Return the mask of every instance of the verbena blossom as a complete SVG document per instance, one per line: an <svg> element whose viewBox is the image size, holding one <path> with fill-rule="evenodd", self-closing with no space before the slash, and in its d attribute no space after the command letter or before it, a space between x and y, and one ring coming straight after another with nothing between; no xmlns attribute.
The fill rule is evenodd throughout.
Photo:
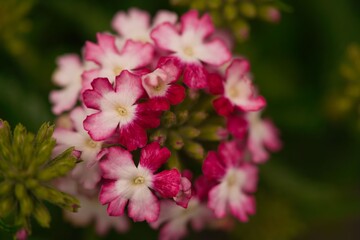
<svg viewBox="0 0 360 240"><path fill-rule="evenodd" d="M70 116L70 123L61 115L55 135L58 149L73 145L82 160L70 176L82 188L92 188L110 216L128 216L134 221L146 221L156 228L160 228L160 239L180 239L187 234L188 223L197 230L215 225L223 229L231 229L228 219L233 216L242 222L249 220L249 216L255 213L255 193L257 186L258 163L265 161L269 156L266 150L275 151L281 147L276 128L267 120L261 120L260 115L266 104L265 98L260 95L250 74L250 64L248 60L232 56L225 42L214 34L215 29L208 14L200 15L192 9L178 19L176 13L160 12L151 23L149 14L133 7L128 13L119 12L111 23L118 34L98 33L96 43L86 42L84 52L85 61L77 60L76 72L78 106L61 102L60 98L53 102L56 106L67 105L54 113L67 112ZM79 216L90 220L89 214L99 220L105 218L103 208L89 209L95 204L93 196L90 202L84 199L84 209ZM92 62L92 67L81 70L81 62ZM196 173L196 182L189 175L190 171ZM69 74L67 81L72 84L73 75ZM106 219L103 224L115 226ZM81 219L77 221L85 224L89 221Z"/></svg>
<svg viewBox="0 0 360 240"><path fill-rule="evenodd" d="M108 213L113 216L123 215L125 207L129 201L128 210L128 215L135 221L144 221L153 222L157 220L160 210L159 202L156 196L149 190L152 189L163 197L168 198L175 197L179 191L180 185L180 174L177 169L165 170L154 174L167 160L170 156L170 151L165 148L161 148L157 141L148 145L141 150L139 165L136 167L129 152L118 147L109 147L107 156L100 164L102 170L103 176L107 181L102 186L100 194L100 202L103 204L108 204Z"/></svg>
<svg viewBox="0 0 360 240"><path fill-rule="evenodd" d="M206 14L200 18L197 11L191 10L182 16L181 19L180 32L176 26L170 23L166 22L158 26L152 31L151 36L157 46L165 50L173 52L170 56L178 59L184 64L184 83L191 88L206 88L206 69L202 62L216 66L220 66L231 58L230 52L226 47L225 43L218 39L214 39L210 41L205 40L215 31L210 16Z"/></svg>

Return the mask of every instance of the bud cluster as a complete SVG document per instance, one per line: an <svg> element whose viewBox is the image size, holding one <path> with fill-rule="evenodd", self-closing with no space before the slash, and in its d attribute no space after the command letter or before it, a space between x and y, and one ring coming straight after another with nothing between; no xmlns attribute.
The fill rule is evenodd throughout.
<svg viewBox="0 0 360 240"><path fill-rule="evenodd" d="M59 154L58 156L52 157L52 152L55 145L55 140L52 136L54 127L47 124L43 124L36 135L28 132L21 124L17 125L12 133L9 125L6 121L0 120L0 219L16 229L23 228L22 232L31 233L30 217L34 217L41 227L49 227L51 217L44 203L46 201L56 205L67 210L74 211L78 208L79 202L73 197L66 193L59 191L51 185L51 181L67 174L76 165L77 159L72 153L73 149L69 149Z"/></svg>
<svg viewBox="0 0 360 240"><path fill-rule="evenodd" d="M265 162L269 158L267 150L277 151L281 146L276 129L270 120L260 118L260 114L267 102L257 91L250 74L250 64L246 59L233 57L225 39L216 37L216 30L209 15L200 16L196 10L190 10L179 18L174 12L159 11L151 23L149 13L134 8L126 12L118 12L111 23L117 34L97 33L97 42L85 42L83 59L74 54L64 55L58 59L58 67L52 80L63 89L53 91L50 96L53 106L53 112L60 116L54 135L57 140L56 152L74 145L82 161L64 181L74 184L60 184L64 190L76 195L86 203L80 215L73 214L69 219L76 224L85 225L95 218L97 227L102 223L109 223L99 233L105 233L111 225L120 231L126 230L128 225L127 216L134 221L147 221L153 228L160 228L160 239L179 239L185 235L188 221L196 230L209 226L225 226L213 223L232 216L241 221L248 221L248 216L255 213L255 200L252 194L256 191L258 170L257 164ZM94 192L99 194L98 199L103 206L92 204L97 200ZM120 221L125 227L119 227Z"/></svg>

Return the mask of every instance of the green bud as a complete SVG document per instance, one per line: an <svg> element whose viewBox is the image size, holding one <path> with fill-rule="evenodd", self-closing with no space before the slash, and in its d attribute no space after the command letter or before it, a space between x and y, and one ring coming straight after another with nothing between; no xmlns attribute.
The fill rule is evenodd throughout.
<svg viewBox="0 0 360 240"><path fill-rule="evenodd" d="M167 162L167 164L170 169L173 168L182 169L182 165L179 158L178 152L176 150L172 150L171 153L171 155Z"/></svg>
<svg viewBox="0 0 360 240"><path fill-rule="evenodd" d="M249 36L250 29L249 25L245 21L241 19L237 19L232 26L232 29L234 33L237 38L237 39L242 40L246 40Z"/></svg>
<svg viewBox="0 0 360 240"><path fill-rule="evenodd" d="M15 185L15 195L18 200L20 200L25 197L26 197L27 193L25 192L27 191L24 185L23 185L19 183L18 183L16 184Z"/></svg>
<svg viewBox="0 0 360 240"><path fill-rule="evenodd" d="M159 142L159 144L163 146L165 142L167 139L167 135L166 131L162 129L160 129L156 130L153 134L151 134L150 138L151 142L155 141Z"/></svg>
<svg viewBox="0 0 360 240"><path fill-rule="evenodd" d="M199 127L200 133L197 139L208 141L219 141L223 138L220 133L223 129L221 126L217 125L204 125L206 126L201 126Z"/></svg>
<svg viewBox="0 0 360 240"><path fill-rule="evenodd" d="M191 0L190 7L191 8L200 10L204 10L206 7L206 1L208 0L193 0L192 2Z"/></svg>
<svg viewBox="0 0 360 240"><path fill-rule="evenodd" d="M13 184L12 182L4 180L3 179L0 183L0 196L5 196L11 193L12 192Z"/></svg>
<svg viewBox="0 0 360 240"><path fill-rule="evenodd" d="M193 141L186 141L184 147L184 149L188 156L192 157L193 158L199 160L203 160L205 151L201 144L198 143Z"/></svg>
<svg viewBox="0 0 360 240"><path fill-rule="evenodd" d="M237 15L237 10L235 6L231 3L224 5L223 12L224 16L227 20L231 21L235 19Z"/></svg>
<svg viewBox="0 0 360 240"><path fill-rule="evenodd" d="M41 181L48 181L58 177L64 176L65 175L71 170L75 167L77 159L74 157L72 153L74 149L73 148L69 148L57 157L51 161L51 164L45 168L40 171L37 176L37 179Z"/></svg>
<svg viewBox="0 0 360 240"><path fill-rule="evenodd" d="M176 117L175 113L174 113L171 111L167 111L165 112L164 112L162 117L161 120L162 125L166 127L167 128L171 127L176 124L176 119L177 121Z"/></svg>
<svg viewBox="0 0 360 240"><path fill-rule="evenodd" d="M0 119L0 143L2 148L10 148L11 144L11 140L12 136L11 132L10 127L7 121L2 121L4 120Z"/></svg>
<svg viewBox="0 0 360 240"><path fill-rule="evenodd" d="M48 210L43 204L38 202L35 207L34 212L34 216L37 221L38 222L40 226L47 228L50 226L51 217Z"/></svg>
<svg viewBox="0 0 360 240"><path fill-rule="evenodd" d="M196 137L199 136L200 132L199 130L193 127L189 126L184 126L186 127L181 127L179 130L180 135L184 137L185 138L191 139Z"/></svg>
<svg viewBox="0 0 360 240"><path fill-rule="evenodd" d="M184 110L176 112L176 114L178 121L178 125L182 125L183 124L188 120L189 116L189 111L187 110Z"/></svg>
<svg viewBox="0 0 360 240"><path fill-rule="evenodd" d="M2 196L2 198L0 198L0 216L3 218L7 217L9 214L13 212L13 209L15 205L14 203L15 203L14 199L11 196L7 197Z"/></svg>
<svg viewBox="0 0 360 240"><path fill-rule="evenodd" d="M239 10L242 15L248 18L254 18L256 15L256 6L251 2L240 2L239 5Z"/></svg>
<svg viewBox="0 0 360 240"><path fill-rule="evenodd" d="M201 123L206 119L207 119L208 115L207 113L203 111L198 111L200 112L196 112L192 114L191 115L189 121L190 124L191 122L191 125L195 126L200 124Z"/></svg>
<svg viewBox="0 0 360 240"><path fill-rule="evenodd" d="M209 8L213 9L217 9L221 6L222 2L222 0L210 0L212 1L207 1L207 4Z"/></svg>
<svg viewBox="0 0 360 240"><path fill-rule="evenodd" d="M177 150L181 149L184 145L184 142L182 137L177 132L173 131L171 131L168 136L170 146L176 150Z"/></svg>

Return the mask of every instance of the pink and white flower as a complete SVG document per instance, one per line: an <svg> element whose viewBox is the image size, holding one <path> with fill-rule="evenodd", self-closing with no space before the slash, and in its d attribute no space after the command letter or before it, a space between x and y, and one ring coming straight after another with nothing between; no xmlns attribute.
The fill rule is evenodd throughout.
<svg viewBox="0 0 360 240"><path fill-rule="evenodd" d="M207 156L202 167L204 175L211 180L215 180L219 183L210 189L209 196L208 207L213 210L216 217L220 218L225 217L228 211L238 219L244 222L248 220L248 215L255 214L255 198L250 194L256 191L257 179L257 167L245 162L243 158L243 152L239 150L236 141L229 142L221 143L219 146L218 152L210 151Z"/></svg>
<svg viewBox="0 0 360 240"><path fill-rule="evenodd" d="M177 20L177 14L169 11L163 10L158 12L155 16L152 25L150 25L150 16L148 12L135 8L130 8L127 13L123 11L117 12L112 21L112 27L124 40L131 39L135 41L148 42L152 42L150 35L151 30L155 27L162 23L168 22L172 24L175 24Z"/></svg>
<svg viewBox="0 0 360 240"><path fill-rule="evenodd" d="M159 99L164 99L171 104L174 105L181 103L185 97L185 88L179 84L176 84L176 82L179 78L180 74L180 64L178 60L173 58L164 58L160 59L157 67L153 72L146 74L142 76L142 84L145 90L150 98Z"/></svg>
<svg viewBox="0 0 360 240"><path fill-rule="evenodd" d="M105 140L112 136L117 129L119 132L119 143L131 151L139 147L143 147L147 142L147 134L145 129L157 127L160 123L158 111L152 111L157 108L156 103L139 103L137 102L143 94L143 90L140 77L125 70L116 78L114 87L107 78L96 78L91 84L93 89L84 92L83 97L84 102L87 107L97 110L97 112L87 117L84 122L84 127L88 132L92 139L99 141Z"/></svg>
<svg viewBox="0 0 360 240"><path fill-rule="evenodd" d="M248 138L247 145L252 157L252 160L256 163L263 163L269 158L269 154L266 150L266 148L272 151L278 151L283 146L279 138L279 134L278 130L274 125L271 120L267 119L260 119L261 111L257 112L250 112L245 115L247 121L249 126L249 134Z"/></svg>
<svg viewBox="0 0 360 240"><path fill-rule="evenodd" d="M158 25L151 33L151 37L154 41L156 46L161 49L173 52L171 56L179 59L184 66L184 83L191 88L205 88L207 84L206 78L207 74L202 62L216 66L220 66L231 58L231 55L225 44L219 39L207 40L215 30L209 15L205 13L200 19L197 11L192 10L181 16L181 22L180 29L168 22Z"/></svg>
<svg viewBox="0 0 360 240"><path fill-rule="evenodd" d="M93 79L100 77L108 78L111 83L113 83L115 79L123 70L134 71L148 65L152 61L154 53L154 49L151 44L138 42L131 40L127 40L122 48L120 49L115 45L116 38L110 34L102 33L97 33L97 39L98 43L97 44L87 41L85 47L85 59L95 63L99 66L83 73L83 89L85 90L90 88L90 84Z"/></svg>
<svg viewBox="0 0 360 240"><path fill-rule="evenodd" d="M52 111L56 114L59 114L65 111L67 111L73 108L79 98L79 94L82 86L82 80L81 76L84 70L89 68L91 64L84 64L81 60L79 56L75 54L67 54L57 58L57 68L52 77L55 84L63 88L64 89L59 90L55 90L51 92L49 97L51 102L53 103Z"/></svg>
<svg viewBox="0 0 360 240"><path fill-rule="evenodd" d="M100 166L102 171L102 175L105 180L101 188L99 199L102 204L108 204L107 210L109 215L114 216L119 216L124 214L124 209L128 202L128 215L135 221L142 221L153 222L157 220L160 212L160 205L158 199L151 190L156 191L162 198L173 198L178 194L180 187L180 174L177 169L167 170L154 174L167 160L170 156L170 151L166 148L161 148L157 142L153 142L142 149L139 164L136 168L131 153L119 147L113 147L109 148L105 159L100 162Z"/></svg>
<svg viewBox="0 0 360 240"><path fill-rule="evenodd" d="M215 109L220 115L227 116L231 114L236 108L243 111L257 111L261 109L266 105L266 101L262 96L258 96L255 88L249 75L249 71L250 65L247 60L241 59L234 59L226 71L225 81L223 83L223 87L221 90L221 94L222 96L214 100L213 104Z"/></svg>

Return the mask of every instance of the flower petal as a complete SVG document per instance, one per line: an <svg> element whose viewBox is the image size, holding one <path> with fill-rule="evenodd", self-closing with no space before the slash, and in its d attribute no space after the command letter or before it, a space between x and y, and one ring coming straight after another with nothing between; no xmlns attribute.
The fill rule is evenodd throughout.
<svg viewBox="0 0 360 240"><path fill-rule="evenodd" d="M181 175L178 170L174 169L170 170L165 170L155 175L154 174L153 185L153 189L159 193L162 197L166 198L170 198L175 197L178 193L180 189L180 183Z"/></svg>
<svg viewBox="0 0 360 240"><path fill-rule="evenodd" d="M151 173L156 171L167 161L171 154L171 152L165 147L161 148L160 144L157 142L152 142L144 147L141 151L140 162L140 164L142 167L150 169Z"/></svg>
<svg viewBox="0 0 360 240"><path fill-rule="evenodd" d="M148 222L152 222L156 221L159 216L160 210L160 204L158 200L153 194L147 187L143 187L145 188L138 188L134 193L130 200L128 207L128 214L135 222L142 221L146 220Z"/></svg>

